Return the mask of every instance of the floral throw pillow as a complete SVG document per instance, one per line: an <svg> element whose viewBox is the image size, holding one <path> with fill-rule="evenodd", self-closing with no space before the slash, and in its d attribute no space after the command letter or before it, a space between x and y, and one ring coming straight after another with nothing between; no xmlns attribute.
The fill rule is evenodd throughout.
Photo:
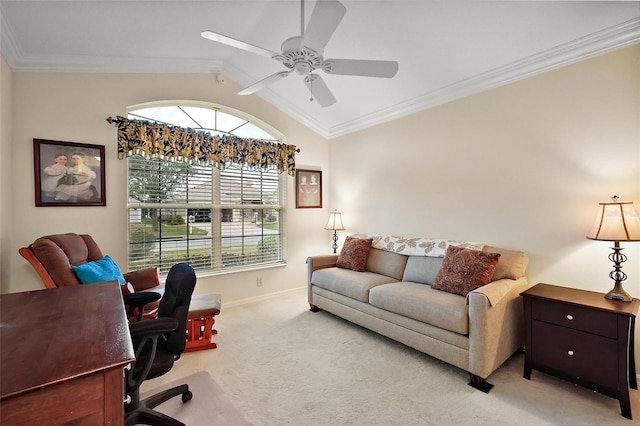
<svg viewBox="0 0 640 426"><path fill-rule="evenodd" d="M490 283L501 255L498 253L486 252L454 246L448 246L441 268L438 273L431 288L465 296L471 291L475 289Z"/></svg>
<svg viewBox="0 0 640 426"><path fill-rule="evenodd" d="M365 271L365 268L372 244L372 239L370 238L366 239L347 237L337 260L336 267L350 269L360 272Z"/></svg>

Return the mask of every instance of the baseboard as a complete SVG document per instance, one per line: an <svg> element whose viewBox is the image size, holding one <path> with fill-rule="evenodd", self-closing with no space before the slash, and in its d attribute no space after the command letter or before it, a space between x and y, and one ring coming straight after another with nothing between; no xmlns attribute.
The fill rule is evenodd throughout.
<svg viewBox="0 0 640 426"><path fill-rule="evenodd" d="M232 307L236 306L240 306L279 297L281 296L298 292L306 291L307 287L305 286L271 293L270 293L254 297L243 299L238 300L230 302L223 302L223 309Z"/></svg>

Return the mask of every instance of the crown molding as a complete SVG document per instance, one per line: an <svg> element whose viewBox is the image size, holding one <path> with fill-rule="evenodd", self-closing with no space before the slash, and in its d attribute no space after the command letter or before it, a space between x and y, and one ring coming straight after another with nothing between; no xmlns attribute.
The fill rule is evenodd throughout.
<svg viewBox="0 0 640 426"><path fill-rule="evenodd" d="M24 57L8 58L3 48L3 55L13 70L17 72L103 73L216 73L225 65L222 61L207 60L187 58L177 59L170 59L153 57L137 58L113 56L94 56L88 57L72 55L43 55L28 58Z"/></svg>
<svg viewBox="0 0 640 426"><path fill-rule="evenodd" d="M640 43L640 17L628 21L491 70L362 117L328 128L281 96L268 88L258 92L258 96L325 138L332 139L406 116L439 105L459 99L597 56L635 44ZM210 73L221 72L242 84L247 85L254 81L244 72L226 62L185 58L181 59L82 56L53 56L26 57L19 47L4 14L0 14L0 49L9 66L16 72L127 72L137 73L153 71L158 73L169 72Z"/></svg>
<svg viewBox="0 0 640 426"><path fill-rule="evenodd" d="M338 137L393 120L439 105L459 99L565 66L636 44L640 42L640 16L620 24L586 36L528 57L485 72L385 109L339 125L326 130L326 137L330 139Z"/></svg>
<svg viewBox="0 0 640 426"><path fill-rule="evenodd" d="M0 7L0 50L5 60L12 70L15 70L17 66L17 58L21 57L23 56L15 40L15 37L5 15Z"/></svg>

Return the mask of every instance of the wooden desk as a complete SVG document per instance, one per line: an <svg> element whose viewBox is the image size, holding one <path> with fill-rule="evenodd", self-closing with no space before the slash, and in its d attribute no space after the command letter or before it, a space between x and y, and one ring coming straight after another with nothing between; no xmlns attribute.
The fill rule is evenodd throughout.
<svg viewBox="0 0 640 426"><path fill-rule="evenodd" d="M67 423L99 425L122 425L124 420L123 397L123 367L135 359L119 284L112 282L73 286L4 295L0 296L0 424L13 425L58 424Z"/></svg>

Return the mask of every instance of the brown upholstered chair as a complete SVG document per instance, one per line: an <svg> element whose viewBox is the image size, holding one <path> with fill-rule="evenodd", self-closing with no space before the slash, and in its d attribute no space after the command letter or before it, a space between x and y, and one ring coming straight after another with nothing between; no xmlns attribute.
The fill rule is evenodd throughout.
<svg viewBox="0 0 640 426"><path fill-rule="evenodd" d="M83 264L88 262L102 259L104 256L96 243L90 235L70 233L44 236L37 239L27 247L20 248L19 252L34 268L47 288L53 288L81 284L71 267ZM151 291L163 294L164 288L160 283L158 268L147 268L136 271L123 273L124 279L130 283L134 292ZM144 312L145 317L152 316L158 306L159 301L145 305ZM132 289L126 285L122 290L126 293Z"/></svg>

